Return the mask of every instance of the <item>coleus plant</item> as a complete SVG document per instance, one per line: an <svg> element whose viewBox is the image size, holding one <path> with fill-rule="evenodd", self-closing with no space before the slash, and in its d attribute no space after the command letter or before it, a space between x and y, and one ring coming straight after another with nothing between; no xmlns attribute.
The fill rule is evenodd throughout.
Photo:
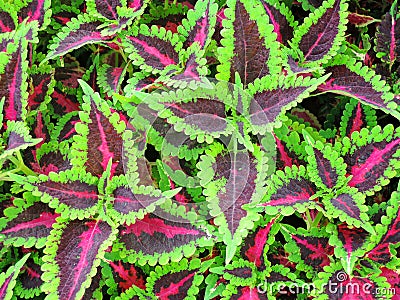
<svg viewBox="0 0 400 300"><path fill-rule="evenodd" d="M397 185L400 162L399 95L399 17L397 0L380 8L384 15L378 16L363 9L357 1L202 0L186 2L113 0L35 1L6 1L0 4L0 299L24 298L69 299L195 299L271 299L283 297L333 299L378 299L384 295L395 300L399 293L400 196Z"/></svg>

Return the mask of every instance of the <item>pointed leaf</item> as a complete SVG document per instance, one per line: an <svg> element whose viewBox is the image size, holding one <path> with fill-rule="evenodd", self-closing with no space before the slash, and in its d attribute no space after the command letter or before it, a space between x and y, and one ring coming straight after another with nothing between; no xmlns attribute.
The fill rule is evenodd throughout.
<svg viewBox="0 0 400 300"><path fill-rule="evenodd" d="M228 263L236 251L236 247L241 244L244 236L247 235L247 231L253 226L253 222L259 220L259 215L252 210L244 207L247 204L258 202L265 191L264 185L267 174L267 159L265 153L254 145L255 150L252 154L246 150L227 152L217 148L212 150L204 155L202 160L199 164L201 171L200 175L201 182L207 182L205 192L211 216L215 216L215 223L224 242L228 247L226 261Z"/></svg>
<svg viewBox="0 0 400 300"><path fill-rule="evenodd" d="M273 33L275 27L265 22L258 22L254 20L268 20L268 16L261 4L254 1L249 1L231 0L227 2L228 8L223 11L227 17L223 24L224 28L221 33L223 37L221 43L224 47L219 49L219 59L221 63L217 68L219 72L217 79L235 82L235 72L239 74L242 84L246 86L257 78L260 78L266 75L279 72L280 55L279 50L279 44L276 40L276 34Z"/></svg>
<svg viewBox="0 0 400 300"><path fill-rule="evenodd" d="M44 272L43 277L46 283L43 285L43 289L52 296L61 299L74 299L82 297L86 288L90 286L91 277L95 276L94 271L99 263L99 260L103 257L105 249L108 247L114 237L114 232L109 224L100 220L74 220L57 224L57 229L53 230L46 246L45 252L46 254L43 260L47 262L43 267Z"/></svg>
<svg viewBox="0 0 400 300"><path fill-rule="evenodd" d="M4 120L20 121L25 119L26 110L28 94L27 91L27 75L28 63L26 59L27 57L27 43L26 39L22 39L13 44L14 48L6 65L4 74L0 74L0 99L5 98L4 113Z"/></svg>
<svg viewBox="0 0 400 300"><path fill-rule="evenodd" d="M168 221L168 214L164 212L160 217L154 214L146 214L142 220L137 220L133 225L125 225L120 227L120 240L123 244L125 248L131 256L137 258L141 261L155 261L162 257L168 261L168 257L182 257L182 251L188 251L190 252L195 250L195 244L202 243L207 234L204 231L195 227L186 220L182 218L169 216L173 221Z"/></svg>
<svg viewBox="0 0 400 300"><path fill-rule="evenodd" d="M293 27L297 27L297 22L294 21L294 18L290 10L283 4L275 0L262 0L262 4L269 18L270 22L274 27L274 31L277 36L277 41L281 43L286 46L289 46L287 42L293 38Z"/></svg>
<svg viewBox="0 0 400 300"><path fill-rule="evenodd" d="M9 267L6 273L0 273L0 299L4 300L8 300L12 299L13 293L13 289L15 285L17 277L21 269L25 263L29 256L29 254L27 254L13 266Z"/></svg>
<svg viewBox="0 0 400 300"><path fill-rule="evenodd" d="M170 31L166 31L163 27L159 29L155 26L150 28L143 24L142 24L139 29L135 28L126 36L124 45L128 53L130 53L129 58L144 71L159 73L160 72L166 72L174 68L173 66L179 64L179 51L182 47L182 43L179 41L179 37Z"/></svg>
<svg viewBox="0 0 400 300"><path fill-rule="evenodd" d="M185 259L180 262L169 265L162 268L156 268L155 272L152 272L151 277L148 279L147 290L157 297L157 299L165 300L174 298L177 299L194 298L198 291L198 287L203 280L203 276L197 271L200 266L200 261L196 259L189 262Z"/></svg>
<svg viewBox="0 0 400 300"><path fill-rule="evenodd" d="M343 160L340 156L329 144L325 146L322 142L318 141L312 146L307 146L306 150L308 154L308 164L307 168L310 178L316 185L322 189L332 189L335 187L341 186L346 183L346 165Z"/></svg>
<svg viewBox="0 0 400 300"><path fill-rule="evenodd" d="M316 10L308 17L304 21L302 25L298 27L294 34L293 46L299 49L303 60L305 64L318 65L325 62L336 53L344 39L344 33L346 29L345 25L347 22L347 5L344 0L328 0L323 2L321 7Z"/></svg>
<svg viewBox="0 0 400 300"><path fill-rule="evenodd" d="M68 52L81 47L88 44L99 43L106 40L110 39L110 36L104 35L96 28L102 23L99 21L92 21L88 15L79 15L77 19L73 19L69 22L66 25L60 33L54 38L50 47L50 51L45 59L52 59L56 57L64 55Z"/></svg>
<svg viewBox="0 0 400 300"><path fill-rule="evenodd" d="M366 128L362 130L359 135L353 134L352 139L353 146L345 153L344 159L347 165L347 173L352 176L348 184L350 187L356 187L359 191L368 195L372 194L383 186L389 184L389 179L396 175L394 171L399 163L398 152L400 145L400 136L398 132L393 133L393 127L389 125L382 130L379 126L373 128L370 133Z"/></svg>
<svg viewBox="0 0 400 300"><path fill-rule="evenodd" d="M89 174L83 172L72 169L57 173L51 173L47 176L41 175L39 180L35 177L30 179L32 183L25 186L29 190L34 191L35 194L40 195L43 202L48 202L50 207L56 208L56 212L66 215L73 219L79 216L83 217L84 216L89 217L96 211L97 207L100 203L98 194L97 179Z"/></svg>
<svg viewBox="0 0 400 300"><path fill-rule="evenodd" d="M294 106L308 96L310 92L317 88L318 82L322 82L326 77L318 79L310 79L309 77L302 79L300 76L297 80L295 76L266 76L249 87L249 91L253 98L250 104L249 111L250 115L249 117L255 131L262 133L273 123L274 123L280 114Z"/></svg>
<svg viewBox="0 0 400 300"><path fill-rule="evenodd" d="M285 215L291 215L295 210L302 211L307 207L313 207L314 201L309 200L316 192L316 186L305 177L306 169L302 166L298 167L294 166L291 168L285 167L285 174L281 171L277 172L271 179L271 182L267 183L270 188L259 205L265 207L265 212L270 215L275 215L279 212Z"/></svg>
<svg viewBox="0 0 400 300"><path fill-rule="evenodd" d="M355 131L361 131L362 128L370 127L371 128L377 126L377 120L375 110L370 107L366 105L362 104L355 99L351 99L349 103L346 105L345 110L342 117L340 125L340 132L342 137L347 136L351 139L351 134Z"/></svg>
<svg viewBox="0 0 400 300"><path fill-rule="evenodd" d="M22 8L18 14L18 18L20 23L25 19L28 18L27 22L38 21L39 28L42 30L50 23L51 9L50 10L51 1L49 0L33 0L25 7Z"/></svg>
<svg viewBox="0 0 400 300"><path fill-rule="evenodd" d="M361 64L352 59L338 54L331 66L326 68L326 72L331 73L330 79L317 88L323 92L330 92L355 98L366 104L392 114L399 118L399 114L395 111L397 105L393 99L393 94L389 93L390 88L386 86L384 81L381 81L379 76L376 76L374 72Z"/></svg>
<svg viewBox="0 0 400 300"><path fill-rule="evenodd" d="M187 19L182 21L182 27L177 30L186 38L184 45L185 49L192 45L192 43L196 42L200 45L200 49L204 49L208 44L214 32L214 28L216 21L216 15L218 7L213 1L197 1L193 10L189 10L187 14Z"/></svg>
<svg viewBox="0 0 400 300"><path fill-rule="evenodd" d="M72 147L73 156L71 160L72 164L78 167L84 166L88 172L96 176L100 177L107 168L108 163L112 158L111 176L123 174L122 155L122 133L125 129L126 124L120 121L117 113L112 114L108 105L101 99L99 94L93 92L92 88L82 81L80 81L85 93L83 97L85 103L83 108L85 113L79 115L83 123L76 124L75 129L79 135L74 136L74 143Z"/></svg>
<svg viewBox="0 0 400 300"><path fill-rule="evenodd" d="M399 59L400 51L400 14L398 11L398 4L396 0L392 4L390 11L386 13L383 19L378 28L376 35L376 45L375 50L378 52L377 55L383 61L390 64L391 67L395 61Z"/></svg>
<svg viewBox="0 0 400 300"><path fill-rule="evenodd" d="M40 202L36 202L31 206L25 208L16 215L9 216L9 217L4 228L0 230L0 237L4 242L6 244L14 244L18 246L23 245L27 247L35 245L39 248L44 246L44 242L48 236L56 219L60 215L56 213L45 204Z"/></svg>

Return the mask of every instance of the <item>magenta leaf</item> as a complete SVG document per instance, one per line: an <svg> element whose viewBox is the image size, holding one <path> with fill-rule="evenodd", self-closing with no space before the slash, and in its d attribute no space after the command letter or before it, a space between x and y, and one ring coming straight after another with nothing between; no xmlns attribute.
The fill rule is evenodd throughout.
<svg viewBox="0 0 400 300"><path fill-rule="evenodd" d="M124 292L134 285L141 289L145 289L146 287L145 285L146 275L141 269L132 264L120 261L115 262L111 261L109 263L112 269L112 276L115 283L117 287L118 293Z"/></svg>
<svg viewBox="0 0 400 300"><path fill-rule="evenodd" d="M78 101L76 96L72 94L72 95L61 91L58 87L55 87L54 90L51 95L51 100L50 105L53 109L53 113L57 115L62 116L66 114L71 112L80 110L80 104Z"/></svg>
<svg viewBox="0 0 400 300"><path fill-rule="evenodd" d="M5 98L4 113L4 120L20 121L25 119L27 100L28 96L27 89L27 74L28 62L26 61L27 53L26 49L27 47L27 41L22 39L16 43L16 47L14 51L10 53L10 57L6 65L4 74L1 74L0 87L0 99Z"/></svg>
<svg viewBox="0 0 400 300"><path fill-rule="evenodd" d="M242 299L255 300L266 300L268 299L266 294L262 293L259 292L257 288L253 288L248 286L238 286L235 290L231 295L229 295L230 299L238 300Z"/></svg>
<svg viewBox="0 0 400 300"><path fill-rule="evenodd" d="M388 63L392 66L395 61L399 59L400 49L400 22L398 10L398 6L397 2L393 2L392 6L389 12L386 13L383 19L378 28L376 35L376 46L377 56L381 58L381 60Z"/></svg>
<svg viewBox="0 0 400 300"><path fill-rule="evenodd" d="M320 230L313 228L311 233L306 232L303 228L296 229L286 224L282 229L282 233L283 233L287 242L285 245L285 249L289 254L289 260L297 263L296 268L308 272L307 276L311 276L311 273L316 272L321 272L325 266L329 266L331 263L330 256L332 256L334 252L334 248L328 243L329 239L328 236L324 230Z"/></svg>
<svg viewBox="0 0 400 300"><path fill-rule="evenodd" d="M104 64L103 66L99 68L98 73L98 78L97 78L99 86L109 95L111 95L114 93L118 93L122 82L124 79L125 73L125 69L120 67L113 67L107 64Z"/></svg>
<svg viewBox="0 0 400 300"><path fill-rule="evenodd" d="M375 111L370 107L359 102L355 99L351 99L349 103L346 105L345 110L342 117L340 125L340 132L342 137L347 136L351 139L351 134L356 131L361 131L362 128L369 127L375 127L377 124L377 120L375 115Z"/></svg>
<svg viewBox="0 0 400 300"><path fill-rule="evenodd" d="M203 280L203 276L199 270L201 260L195 259L189 262L185 258L178 263L173 263L158 269L154 272L152 272L151 276L148 280L147 289L153 293L157 298L162 300L173 299L180 299L191 298L197 294L198 290L197 286L199 286Z"/></svg>
<svg viewBox="0 0 400 300"><path fill-rule="evenodd" d="M41 292L40 288L43 283L41 276L44 273L41 269L41 265L37 263L38 259L33 259L35 258L30 257L27 261L23 268L21 273L18 278L18 281L15 288L15 294L19 295L20 297L27 294L32 295L38 296Z"/></svg>
<svg viewBox="0 0 400 300"><path fill-rule="evenodd" d="M390 269L386 267L382 267L379 269L383 272L379 275L382 277L386 278L387 281L390 285L391 291L395 291L392 294L394 295L392 299L396 297L395 295L400 295L400 278L398 272L395 270Z"/></svg>
<svg viewBox="0 0 400 300"><path fill-rule="evenodd" d="M134 31L129 35L125 37L125 41L126 51L130 53L129 57L133 62L135 64L147 71L158 72L170 70L170 68L165 68L171 65L179 65L179 55L178 53L182 46L177 35L173 35L170 31L167 32L161 29L155 31L144 25L138 30Z"/></svg>
<svg viewBox="0 0 400 300"><path fill-rule="evenodd" d="M397 106L393 100L393 95L389 92L389 87L385 86L385 82L380 80L379 76L375 76L375 73L366 67L362 67L362 63L357 63L353 60L343 56L339 55L335 58L334 66L326 68L326 72L331 73L330 79L329 79L317 88L323 92L330 92L352 97L357 99L366 104L384 111L389 111L397 114L394 110Z"/></svg>
<svg viewBox="0 0 400 300"><path fill-rule="evenodd" d="M285 215L289 215L294 212L294 208L297 210L301 210L308 206L312 207L315 203L315 201L309 199L317 192L316 185L306 178L306 169L302 166L298 167L294 166L291 168L285 168L285 173L280 172L272 176L270 181L268 184L270 187L259 206L265 206L265 212L270 215L276 215L279 211Z"/></svg>
<svg viewBox="0 0 400 300"><path fill-rule="evenodd" d="M115 117L116 113L112 114L108 105L101 105L102 101L98 93L94 93L93 89L84 82L80 81L85 93L84 97L85 107L84 105L85 115L84 122L76 124L75 128L79 135L74 137L74 143L72 147L73 151L73 156L71 160L72 164L78 167L84 166L88 172L96 176L101 177L106 168L111 158L112 162L111 171L111 176L123 174L122 156L122 133L126 126L124 122L119 121L119 116Z"/></svg>
<svg viewBox="0 0 400 300"><path fill-rule="evenodd" d="M330 239L330 244L336 246L335 255L342 259L342 264L344 268L347 272L351 272L358 258L364 255L366 242L368 238L369 233L365 230L361 228L351 227L345 223L341 223L336 226L332 224L333 225L328 225L329 229L328 231L334 231Z"/></svg>
<svg viewBox="0 0 400 300"><path fill-rule="evenodd" d="M12 17L9 13L5 11L1 11L0 14L0 33L10 32L15 29L15 23Z"/></svg>
<svg viewBox="0 0 400 300"><path fill-rule="evenodd" d="M218 68L218 79L235 82L235 73L237 72L244 86L246 86L257 78L276 72L280 54L278 49L279 44L276 40L276 36L273 32L274 28L272 25L254 21L257 20L266 20L268 17L260 2L256 7L245 1L233 0L227 2L228 6L225 12L227 16L227 20L223 24L225 29L220 33L224 36L221 42L225 47L220 49L219 58L221 64Z"/></svg>
<svg viewBox="0 0 400 300"><path fill-rule="evenodd" d="M7 244L23 244L26 248L35 244L39 247L39 242L42 248L43 247L43 243L50 233L52 226L55 222L59 214L56 213L45 204L40 202L37 202L23 210L15 216L10 216L6 222L5 227L0 230L0 238Z"/></svg>
<svg viewBox="0 0 400 300"><path fill-rule="evenodd" d="M200 239L206 236L204 231L195 227L182 218L174 217L174 221L170 221L153 214L148 214L142 219L137 221L131 225L125 225L120 228L120 240L128 251L135 253L137 253L138 257L149 259L151 255L157 257L164 253L172 253L181 252L183 247L189 244L194 244ZM180 220L184 222L177 222Z"/></svg>
<svg viewBox="0 0 400 300"><path fill-rule="evenodd" d="M46 102L50 100L49 95L50 90L51 92L52 84L52 74L46 73L47 72L39 73L40 74L33 73L30 78L31 82L28 99L28 105L31 110L38 108L41 103Z"/></svg>
<svg viewBox="0 0 400 300"><path fill-rule="evenodd" d="M262 4L269 18L270 22L274 27L274 31L277 36L277 41L285 45L285 46L289 46L288 43L293 37L293 26L298 24L293 23L293 17L288 9L283 5L278 3L278 1L270 0L261 0Z"/></svg>
<svg viewBox="0 0 400 300"><path fill-rule="evenodd" d="M68 158L58 150L42 153L37 163L31 163L33 171L34 171L40 174L49 175L50 172L59 172L64 171L71 168L72 166ZM46 149L47 151L47 146Z"/></svg>
<svg viewBox="0 0 400 300"><path fill-rule="evenodd" d="M184 45L185 48L187 48L196 42L200 45L200 49L204 49L208 44L210 39L214 32L214 28L216 21L216 14L218 6L212 1L197 1L194 10L188 12L188 19L183 21L183 34L186 38Z"/></svg>
<svg viewBox="0 0 400 300"><path fill-rule="evenodd" d="M110 36L105 35L104 36L100 30L96 28L102 23L99 21L92 21L88 15L79 15L77 19L73 19L69 22L66 25L60 33L53 39L53 43L50 47L50 51L45 59L52 59L64 55L68 52L81 47L88 44L99 43L110 39Z"/></svg>
<svg viewBox="0 0 400 300"><path fill-rule="evenodd" d="M376 283L367 277L354 276L350 277L345 272L341 271L335 271L329 279L330 284L338 287L336 290L325 288L325 293L332 299L353 299L357 298L365 300L372 300L379 299L372 292L379 290ZM347 286L352 286L356 288L344 288Z"/></svg>
<svg viewBox="0 0 400 300"><path fill-rule="evenodd" d="M392 174L387 171L393 169L393 165L397 162L397 158L396 154L400 146L400 139L396 133L396 137L388 138L387 140L375 141L375 139L370 140L356 146L352 152L346 154L344 158L347 165L347 173L352 176L348 184L349 186L358 188L357 189L361 192L370 194L382 184L386 178L391 178Z"/></svg>
<svg viewBox="0 0 400 300"><path fill-rule="evenodd" d="M263 271L266 267L265 268L264 253L268 240L268 236L270 233L271 229L277 219L275 218L270 221L264 226L258 226L255 231L250 233L244 240L244 246L240 250L241 256L254 264L259 270Z"/></svg>
<svg viewBox="0 0 400 300"><path fill-rule="evenodd" d="M75 220L73 221L64 221L58 224L57 229L53 230L45 250L46 255L44 259L46 262L43 268L45 272L43 276L46 282L41 289L61 299L73 299L82 297L84 293L85 288L89 286L92 277L101 257L113 237L113 230L109 224L100 220ZM57 239L57 243L52 242Z"/></svg>
<svg viewBox="0 0 400 300"><path fill-rule="evenodd" d="M337 51L344 39L344 33L346 29L345 24L347 21L347 4L342 0L331 0L325 1L322 6L311 14L297 30L294 34L294 38L293 45L299 49L304 63L311 63L318 64L326 62Z"/></svg>
<svg viewBox="0 0 400 300"><path fill-rule="evenodd" d="M32 0L28 5L22 8L18 14L18 18L20 23L27 18L27 22L38 21L40 27L48 25L46 23L50 22L49 18L51 14L51 10L49 10L51 4L51 0Z"/></svg>
<svg viewBox="0 0 400 300"><path fill-rule="evenodd" d="M4 273L0 273L0 299L10 299L13 295L14 285L15 287L17 277L29 256L29 254L27 254L14 265L8 268L8 270Z"/></svg>

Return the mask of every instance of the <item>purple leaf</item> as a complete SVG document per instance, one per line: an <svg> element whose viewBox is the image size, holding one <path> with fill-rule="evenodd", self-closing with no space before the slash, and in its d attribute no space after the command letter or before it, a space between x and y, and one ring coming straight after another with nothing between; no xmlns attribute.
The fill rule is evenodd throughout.
<svg viewBox="0 0 400 300"><path fill-rule="evenodd" d="M60 299L75 299L83 284L90 275L95 260L101 247L111 235L112 229L107 223L102 221L74 220L67 224L61 235L55 256L55 263L57 264L59 283L57 287L57 293Z"/></svg>
<svg viewBox="0 0 400 300"><path fill-rule="evenodd" d="M41 270L41 266L33 261L33 259L28 259L24 267L23 268L24 272L19 276L19 280L21 283L22 288L26 290L40 289L40 288L43 283L41 276L43 273Z"/></svg>
<svg viewBox="0 0 400 300"><path fill-rule="evenodd" d="M171 64L175 65L179 63L179 57L178 53L173 46L169 40L164 40L156 36L147 36L143 34L138 34L135 36L128 36L126 37L128 44L132 46L136 51L135 55L139 56L143 63L153 68L158 70L162 70L166 67ZM136 56L131 56L134 60L138 61L138 58L135 59Z"/></svg>
<svg viewBox="0 0 400 300"><path fill-rule="evenodd" d="M120 230L120 239L125 245L128 250L133 250L137 253L142 253L145 255L153 255L157 253L171 252L178 248L198 239L206 235L204 232L199 230L189 223L181 223L169 221L151 214L147 214L142 220L137 220L134 224L127 226L123 226Z"/></svg>
<svg viewBox="0 0 400 300"><path fill-rule="evenodd" d="M128 214L131 212L136 212L159 200L162 197L157 197L148 195L134 194L130 188L124 187L118 187L113 193L114 198L113 205L114 209L118 212L122 214Z"/></svg>
<svg viewBox="0 0 400 300"><path fill-rule="evenodd" d="M39 105L45 101L47 94L48 96L49 86L50 84L52 79L52 75L50 74L45 73L43 74L35 74L31 75L31 87L29 92L28 101L28 105L31 110L37 109Z"/></svg>
<svg viewBox="0 0 400 300"><path fill-rule="evenodd" d="M47 59L51 59L56 57L61 56L72 50L76 49L88 44L97 43L111 39L110 36L106 36L101 33L101 31L96 28L103 23L99 21L92 21L85 15L79 15L78 19L72 19L63 30L63 31L58 34L53 43L50 47L51 51L47 56Z"/></svg>
<svg viewBox="0 0 400 300"><path fill-rule="evenodd" d="M325 294L328 295L329 299L354 299L373 300L378 299L373 295L372 291L380 290L374 282L369 279L356 276L347 277L343 271L335 271L329 279L330 286L339 287L334 290L331 288L325 287ZM354 288L344 288L350 286ZM341 279L345 276L345 280Z"/></svg>
<svg viewBox="0 0 400 300"><path fill-rule="evenodd" d="M65 93L64 93L59 89L56 86L51 96L52 98L51 102L50 103L53 107L54 108L54 112L61 116L70 112L76 111L80 110L80 105L75 95L69 95Z"/></svg>
<svg viewBox="0 0 400 300"><path fill-rule="evenodd" d="M10 54L9 62L5 66L5 73L1 75L0 86L0 100L5 96L4 115L4 120L23 120L23 112L25 109L25 92L26 84L23 83L26 77L26 69L27 65L25 64L26 54L21 43L19 43L16 50Z"/></svg>
<svg viewBox="0 0 400 300"><path fill-rule="evenodd" d="M386 13L383 19L378 28L376 35L376 51L380 53L382 61L389 63L391 67L398 58L400 53L400 22L399 18L397 2L394 2L390 11Z"/></svg>
<svg viewBox="0 0 400 300"><path fill-rule="evenodd" d="M350 260L350 258L355 251L363 246L368 236L368 232L364 230L361 228L357 228L355 227L349 228L346 223L341 223L343 224L339 224L337 228L338 232L338 237L347 253L347 259Z"/></svg>
<svg viewBox="0 0 400 300"><path fill-rule="evenodd" d="M262 4L270 20L270 22L274 27L274 31L277 35L277 41L285 45L285 46L289 46L288 41L292 39L293 37L293 29L289 23L285 15L282 14L279 9L276 8L276 6L272 5L266 1L262 0Z"/></svg>
<svg viewBox="0 0 400 300"><path fill-rule="evenodd" d="M26 239L33 238L37 239L41 238L45 238L49 235L56 218L60 215L56 213L45 204L40 202L37 202L23 211L15 218L8 221L6 227L0 231L0 234L4 235L6 239L11 238L15 238L20 237Z"/></svg>
<svg viewBox="0 0 400 300"><path fill-rule="evenodd" d="M387 232L383 235L379 242L367 255L367 257L376 262L380 264L385 264L389 262L394 255L390 252L389 245L392 244L398 244L400 240L400 210L398 210L397 213L390 223L387 228Z"/></svg>
<svg viewBox="0 0 400 300"><path fill-rule="evenodd" d="M238 72L244 86L253 81L257 78L261 78L269 73L269 69L266 62L269 60L270 50L266 48L264 38L260 36L259 26L250 16L243 3L238 0L234 8L233 34L234 42L233 56L230 65L230 80L231 82L235 80L235 72Z"/></svg>
<svg viewBox="0 0 400 300"><path fill-rule="evenodd" d="M336 0L332 7L328 8L315 24L312 24L307 33L302 36L298 46L301 51L306 62L311 62L321 60L330 52L340 32L341 21L341 17L340 13L342 0Z"/></svg>
<svg viewBox="0 0 400 300"><path fill-rule="evenodd" d="M122 7L122 5L121 1L117 0L95 0L96 6L97 11L102 15L108 19L113 20L118 20L117 9L118 6Z"/></svg>
<svg viewBox="0 0 400 300"><path fill-rule="evenodd" d="M225 218L227 225L232 237L234 236L239 226L240 221L248 215L248 212L242 208L243 205L251 202L256 191L257 167L256 169L257 163L256 158L249 153L237 153L234 156L229 153L226 155L218 155L216 158L215 172L217 176L216 179L223 177L227 180L223 190L217 193L218 205ZM231 176L232 172L236 176Z"/></svg>
<svg viewBox="0 0 400 300"><path fill-rule="evenodd" d="M336 169L332 167L331 161L330 161L324 157L323 153L319 150L315 148L313 148L314 156L317 164L318 174L321 179L323 184L328 188L333 188L336 184L338 180L338 175Z"/></svg>
<svg viewBox="0 0 400 300"><path fill-rule="evenodd" d="M264 260L264 248L268 239L268 235L270 232L271 228L274 223L276 219L274 217L265 227L257 227L257 229L246 237L244 241L244 245L241 249L241 253L242 257L246 257L250 262L253 262L258 269L261 270L265 269Z"/></svg>
<svg viewBox="0 0 400 300"><path fill-rule="evenodd" d="M37 21L38 21L40 27L42 26L45 20L45 15L48 10L50 5L50 1L46 0L32 0L27 6L22 8L19 13L18 17L20 24L24 19L28 18L28 22Z"/></svg>
<svg viewBox="0 0 400 300"><path fill-rule="evenodd" d="M62 154L57 150L58 151L53 151L42 155L38 163L31 163L33 171L38 172L36 173L48 175L51 172L59 172L64 171L71 168L72 166L69 160L65 158L63 154Z"/></svg>
<svg viewBox="0 0 400 300"><path fill-rule="evenodd" d="M155 281L153 289L154 294L156 295L158 299L166 300L171 299L183 299L186 297L188 289L192 286L193 280L196 273L195 271L184 270L176 273L168 274L164 275Z"/></svg>
<svg viewBox="0 0 400 300"><path fill-rule="evenodd" d="M187 39L184 44L184 47L187 48L195 42L196 42L200 45L200 49L204 49L205 46L210 34L210 29L212 29L212 24L216 21L212 21L213 16L216 11L210 7L212 4L216 5L211 1L206 1L206 4L203 4L205 2L198 2L204 5L206 5L206 7L199 18L196 21L193 27L188 33ZM212 12L209 11L212 9ZM196 12L196 7L195 10Z"/></svg>
<svg viewBox="0 0 400 300"><path fill-rule="evenodd" d="M9 13L4 11L1 11L0 14L0 33L10 32L14 30L15 28L15 24L13 19Z"/></svg>
<svg viewBox="0 0 400 300"><path fill-rule="evenodd" d="M347 171L352 177L348 184L349 186L356 187L361 193L373 189L378 184L378 180L384 176L384 172L388 167L390 161L400 147L400 137L389 142L385 141L377 142L360 147L353 152L355 153L345 156L345 162L347 163L348 167Z"/></svg>
<svg viewBox="0 0 400 300"><path fill-rule="evenodd" d="M323 267L329 265L330 261L329 257L334 254L334 248L328 244L328 238L324 237L305 236L299 235L292 235L293 239L299 248L300 250L300 255L305 264L310 266L314 269L320 272L323 271Z"/></svg>
<svg viewBox="0 0 400 300"><path fill-rule="evenodd" d="M274 121L287 105L297 100L308 88L307 86L301 86L297 87L282 88L266 91L254 93L254 98L250 105L250 119L253 125L260 126L268 124Z"/></svg>
<svg viewBox="0 0 400 300"><path fill-rule="evenodd" d="M123 292L130 288L133 284L141 289L146 289L145 282L146 276L144 272L140 269L136 267L132 264L121 262L122 261L114 262L110 261L110 265L112 268L113 273L113 277L118 286L119 292Z"/></svg>
<svg viewBox="0 0 400 300"><path fill-rule="evenodd" d="M303 178L298 179L291 179L286 183L279 187L271 196L268 202L262 204L265 206L292 206L299 203L303 203L308 202L310 197L314 195L316 191L314 184Z"/></svg>
<svg viewBox="0 0 400 300"><path fill-rule="evenodd" d="M347 215L354 219L361 220L360 217L360 209L357 204L352 194L349 194L345 193L338 196L332 198L330 201L334 208L340 211L342 211Z"/></svg>
<svg viewBox="0 0 400 300"><path fill-rule="evenodd" d="M78 181L70 181L66 183L62 183L49 180L44 182L38 183L36 185L39 191L49 195L53 198L58 199L59 203L64 204L72 208L79 209L86 209L95 206L98 202L98 193L97 186L88 184L84 182Z"/></svg>
<svg viewBox="0 0 400 300"><path fill-rule="evenodd" d="M338 65L326 68L326 73L332 73L331 78L317 88L324 92L329 92L341 94L355 98L360 100L366 104L385 110L390 110L389 104L393 104L390 100L390 96L382 86L382 82L378 82L381 87L377 87L379 84L374 85L358 73L366 72L365 68L357 73L356 71L347 67L355 63L352 61L344 65ZM361 69L361 65L354 66L359 70Z"/></svg>

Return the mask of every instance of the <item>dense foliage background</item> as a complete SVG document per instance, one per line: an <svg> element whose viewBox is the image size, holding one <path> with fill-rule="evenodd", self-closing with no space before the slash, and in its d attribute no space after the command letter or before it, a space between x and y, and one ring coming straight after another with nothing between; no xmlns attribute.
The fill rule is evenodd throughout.
<svg viewBox="0 0 400 300"><path fill-rule="evenodd" d="M7 0L0 4L0 299L315 299L400 299L400 219L398 181L400 162L400 14L397 1L347 0L206 0L179 2L139 0Z"/></svg>

